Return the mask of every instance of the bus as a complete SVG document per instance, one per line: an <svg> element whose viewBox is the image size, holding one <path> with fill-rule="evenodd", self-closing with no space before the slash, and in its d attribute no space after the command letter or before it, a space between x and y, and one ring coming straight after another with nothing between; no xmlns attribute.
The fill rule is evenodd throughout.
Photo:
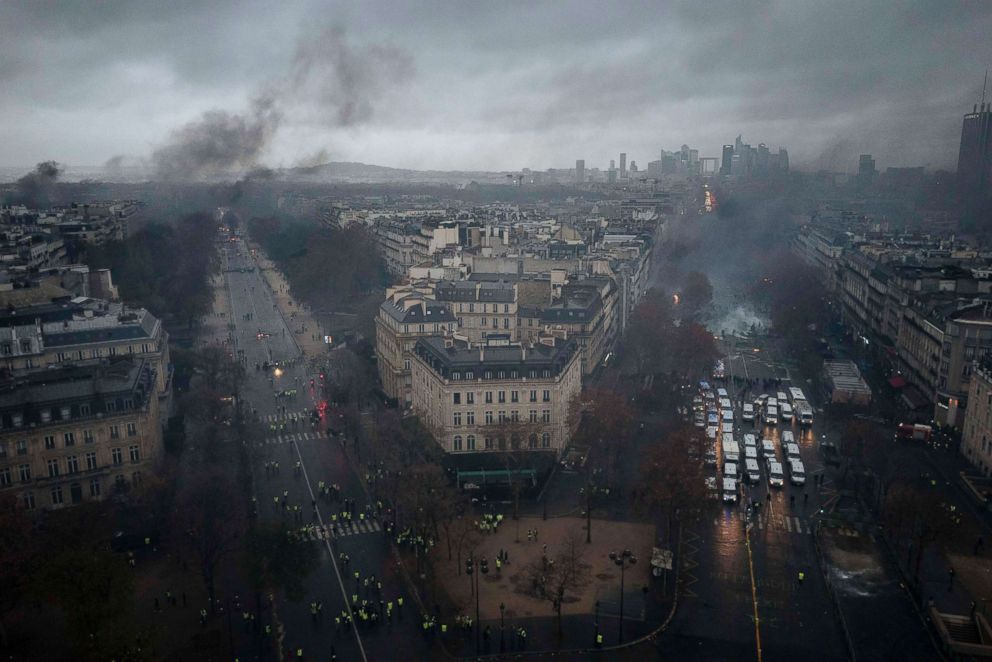
<svg viewBox="0 0 992 662"><path fill-rule="evenodd" d="M799 401L806 401L806 397L801 389L797 387L790 387L788 390L791 403L794 409Z"/></svg>

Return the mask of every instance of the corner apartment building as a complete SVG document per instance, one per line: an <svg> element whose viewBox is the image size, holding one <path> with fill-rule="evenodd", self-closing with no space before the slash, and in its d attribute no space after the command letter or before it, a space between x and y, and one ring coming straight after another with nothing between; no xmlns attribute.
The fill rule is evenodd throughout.
<svg viewBox="0 0 992 662"><path fill-rule="evenodd" d="M375 321L376 329L376 348L378 359L378 368L383 390L388 397L397 400L402 407L412 404L411 360L415 343L419 338L455 332L456 328L455 318L448 307L434 301L426 294L411 287L397 287L390 290L385 301L381 304Z"/></svg>
<svg viewBox="0 0 992 662"><path fill-rule="evenodd" d="M0 381L0 490L15 493L25 509L56 509L90 500L100 500L141 484L143 474L156 470L163 454L162 429L160 422L155 370L150 361L129 356L115 361L103 360L81 365L34 372Z"/></svg>
<svg viewBox="0 0 992 662"><path fill-rule="evenodd" d="M473 342L482 343L489 334L506 335L512 340L518 340L518 296L516 283L502 280L494 281L473 281L441 281L436 284L434 292L435 299L449 308L458 321L459 332Z"/></svg>
<svg viewBox="0 0 992 662"><path fill-rule="evenodd" d="M521 450L553 452L557 457L569 443L573 427L570 415L572 403L581 391L581 361L579 347L573 340L546 335L533 345L510 342L509 338L490 335L484 343L475 343L455 337L428 337L417 340L412 363L413 409L434 433L435 438L446 453L467 453Z"/></svg>

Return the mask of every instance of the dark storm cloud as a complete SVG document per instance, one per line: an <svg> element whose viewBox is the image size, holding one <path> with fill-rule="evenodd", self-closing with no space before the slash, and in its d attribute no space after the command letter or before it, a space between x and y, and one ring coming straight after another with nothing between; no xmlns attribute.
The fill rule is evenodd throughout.
<svg viewBox="0 0 992 662"><path fill-rule="evenodd" d="M685 142L713 157L739 133L749 142L788 147L793 163L852 169L859 151L873 152L881 165L953 165L961 116L980 96L982 74L992 60L992 4L918 1L912 3L779 0L745 2L501 3L379 2L313 2L298 3L242 2L0 3L0 66L3 158L14 164L53 158L91 164L117 153L144 154L190 118L215 109L244 131L246 143L214 145L238 164L299 162L318 145L328 145L336 158L423 167L501 168L565 166L579 157L600 166L622 149L643 165ZM257 119L245 100L271 95L282 122L254 152Z"/></svg>

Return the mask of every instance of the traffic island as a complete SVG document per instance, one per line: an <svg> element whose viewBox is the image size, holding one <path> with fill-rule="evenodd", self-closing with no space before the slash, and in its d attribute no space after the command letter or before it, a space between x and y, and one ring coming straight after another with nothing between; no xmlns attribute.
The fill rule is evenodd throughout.
<svg viewBox="0 0 992 662"><path fill-rule="evenodd" d="M614 646L623 641L632 641L654 630L671 612L674 578L654 578L651 563L656 530L653 524L592 520L591 543L587 543L585 519L565 517L548 520L526 517L518 519L493 517L499 523L492 528L483 517L471 544L460 547L453 540L451 560L447 556L446 540L439 541L437 575L452 612L442 614L440 622L457 634L445 642L453 654L464 655L487 653L595 648L598 635L602 635L602 647Z"/></svg>

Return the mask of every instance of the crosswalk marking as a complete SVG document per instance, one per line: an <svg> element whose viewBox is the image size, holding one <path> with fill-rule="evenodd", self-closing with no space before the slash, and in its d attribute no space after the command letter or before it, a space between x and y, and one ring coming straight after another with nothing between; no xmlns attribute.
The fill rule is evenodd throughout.
<svg viewBox="0 0 992 662"><path fill-rule="evenodd" d="M382 530L381 525L375 520L363 520L357 521L353 520L320 526L316 525L299 530L290 532L290 536L297 541L311 541L324 540L328 538L338 538L378 532Z"/></svg>
<svg viewBox="0 0 992 662"><path fill-rule="evenodd" d="M311 410L300 410L302 411L297 411L275 414L267 414L262 420L268 423L293 422L291 421L301 422L305 420L308 420L311 414Z"/></svg>
<svg viewBox="0 0 992 662"><path fill-rule="evenodd" d="M786 516L781 518L775 518L773 528L780 530L785 529L788 533L813 535L813 525L807 521L804 526L803 520L796 516ZM758 513L756 525L758 529L765 529L768 524L767 517L762 513Z"/></svg>
<svg viewBox="0 0 992 662"><path fill-rule="evenodd" d="M315 440L323 436L316 432L301 432L299 433L293 433L267 438L257 443L257 445L274 445Z"/></svg>

